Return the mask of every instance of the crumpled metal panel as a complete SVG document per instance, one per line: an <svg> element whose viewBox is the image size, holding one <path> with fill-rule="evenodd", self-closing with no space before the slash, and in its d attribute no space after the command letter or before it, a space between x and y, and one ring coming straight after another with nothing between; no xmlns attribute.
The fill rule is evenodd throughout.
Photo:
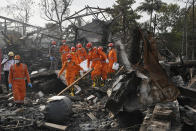
<svg viewBox="0 0 196 131"><path fill-rule="evenodd" d="M176 100L177 97L180 93L177 87L175 87L175 85L169 81L167 74L160 64L159 65L158 59L158 55L156 47L156 43L152 38L150 41L144 38L143 37L144 43L144 68L149 74L151 81L152 79L152 84L158 88L158 92L160 101L171 101Z"/></svg>

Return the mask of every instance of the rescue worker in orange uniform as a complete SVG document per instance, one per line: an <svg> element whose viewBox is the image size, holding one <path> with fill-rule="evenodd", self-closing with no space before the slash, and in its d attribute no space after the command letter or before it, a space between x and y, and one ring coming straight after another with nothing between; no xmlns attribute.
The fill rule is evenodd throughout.
<svg viewBox="0 0 196 131"><path fill-rule="evenodd" d="M62 44L59 50L60 54L61 54L61 58L62 66L64 65L62 64L66 61L66 57L68 53L69 55L70 50L69 46L66 44L66 40L62 40L62 42L63 46Z"/></svg>
<svg viewBox="0 0 196 131"><path fill-rule="evenodd" d="M73 61L77 64L79 64L78 55L76 51L76 48L75 47L71 47L71 53L70 53L72 56L72 61Z"/></svg>
<svg viewBox="0 0 196 131"><path fill-rule="evenodd" d="M110 79L111 77L115 72L116 71L112 69L113 65L113 64L117 62L117 54L115 49L114 48L114 44L113 43L109 43L108 46L109 50L108 57L109 62L108 69L108 74L110 75Z"/></svg>
<svg viewBox="0 0 196 131"><path fill-rule="evenodd" d="M108 67L109 59L108 61L107 56L105 52L103 52L103 48L101 47L98 48L98 52L99 54L103 54L104 55L100 55L102 67L101 69L101 73L102 81L101 86L104 86L106 80L107 80Z"/></svg>
<svg viewBox="0 0 196 131"><path fill-rule="evenodd" d="M22 63L21 64L21 59L19 55L16 55L14 59L15 60L15 64L11 66L9 76L9 88L12 89L15 103L19 105L25 104L24 103L24 99L26 95L26 86L25 79L27 79L28 85L30 87L32 87L32 85L30 81L29 73L28 72L27 65L26 65Z"/></svg>
<svg viewBox="0 0 196 131"><path fill-rule="evenodd" d="M71 53L70 53L72 57L72 61L76 63L77 64L79 64L78 55L76 51L76 48L75 47L71 47ZM72 70L75 72L76 76L77 79L79 77L79 73L80 69L74 69L76 70Z"/></svg>
<svg viewBox="0 0 196 131"><path fill-rule="evenodd" d="M85 48L83 48L81 43L78 43L77 46L77 52L78 56L79 64L83 61L87 59L87 53Z"/></svg>
<svg viewBox="0 0 196 131"><path fill-rule="evenodd" d="M106 57L101 53L100 55L98 52L97 48L93 48L92 45L92 43L88 43L86 46L86 47L89 51L88 53L87 64L88 68L94 68L93 69L93 71L91 73L91 78L93 81L93 85L91 86L95 87L95 86L100 84L101 72L102 65L101 62L101 58L100 58L101 56ZM91 67L90 67L90 63L92 60L92 64ZM108 58L104 58L106 59Z"/></svg>
<svg viewBox="0 0 196 131"><path fill-rule="evenodd" d="M76 78L76 74L75 74L74 70L79 70L83 71L83 69L72 60L72 55L70 54L68 54L66 60L67 58L66 62L64 62L63 66L58 74L58 77L60 77L60 75L64 72L62 71L66 70L65 77L67 83L67 87L68 86L74 82ZM74 96L74 86L73 88L72 86L70 95L73 96Z"/></svg>

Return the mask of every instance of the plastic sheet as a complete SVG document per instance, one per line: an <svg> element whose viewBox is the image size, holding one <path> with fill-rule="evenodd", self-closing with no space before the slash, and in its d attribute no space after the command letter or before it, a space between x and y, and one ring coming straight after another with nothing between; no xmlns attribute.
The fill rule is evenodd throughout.
<svg viewBox="0 0 196 131"><path fill-rule="evenodd" d="M89 69L87 65L87 60L84 60L84 61L80 63L80 67L83 68L84 71L88 71ZM90 66L92 63L93 62L90 62Z"/></svg>

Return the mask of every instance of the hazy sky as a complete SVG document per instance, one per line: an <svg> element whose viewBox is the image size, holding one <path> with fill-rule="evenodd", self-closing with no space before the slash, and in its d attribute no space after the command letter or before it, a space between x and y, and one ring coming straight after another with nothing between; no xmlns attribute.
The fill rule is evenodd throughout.
<svg viewBox="0 0 196 131"><path fill-rule="evenodd" d="M96 7L99 6L101 8L111 7L115 4L115 0L73 0L73 2L70 8L71 14L75 13L74 12L84 8L86 4L87 5L88 5L92 7ZM34 16L30 19L30 24L41 26L44 26L46 22L47 21L43 20L40 16L40 13L38 8L37 6L34 12ZM10 4L14 2L16 0L1 0L0 8L1 7L5 7ZM185 4L181 2L180 2L177 0L161 0L167 3L177 3L181 5L183 7ZM135 0L137 1L136 4L133 5L133 8L135 8L144 0ZM146 14L143 14L142 21L143 21L149 18L150 17ZM0 15L4 15L4 16L6 15L1 12L0 11ZM36 0L38 1L40 0Z"/></svg>

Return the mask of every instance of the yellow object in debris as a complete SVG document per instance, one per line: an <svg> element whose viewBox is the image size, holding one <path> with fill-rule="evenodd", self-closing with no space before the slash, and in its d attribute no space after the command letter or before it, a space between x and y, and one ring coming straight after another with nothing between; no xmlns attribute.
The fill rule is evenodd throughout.
<svg viewBox="0 0 196 131"><path fill-rule="evenodd" d="M74 96L74 92L72 92L71 91L70 96Z"/></svg>
<svg viewBox="0 0 196 131"><path fill-rule="evenodd" d="M103 87L104 85L104 83L101 83L100 86Z"/></svg>
<svg viewBox="0 0 196 131"><path fill-rule="evenodd" d="M96 82L93 82L93 85L91 86L95 87L96 86Z"/></svg>

